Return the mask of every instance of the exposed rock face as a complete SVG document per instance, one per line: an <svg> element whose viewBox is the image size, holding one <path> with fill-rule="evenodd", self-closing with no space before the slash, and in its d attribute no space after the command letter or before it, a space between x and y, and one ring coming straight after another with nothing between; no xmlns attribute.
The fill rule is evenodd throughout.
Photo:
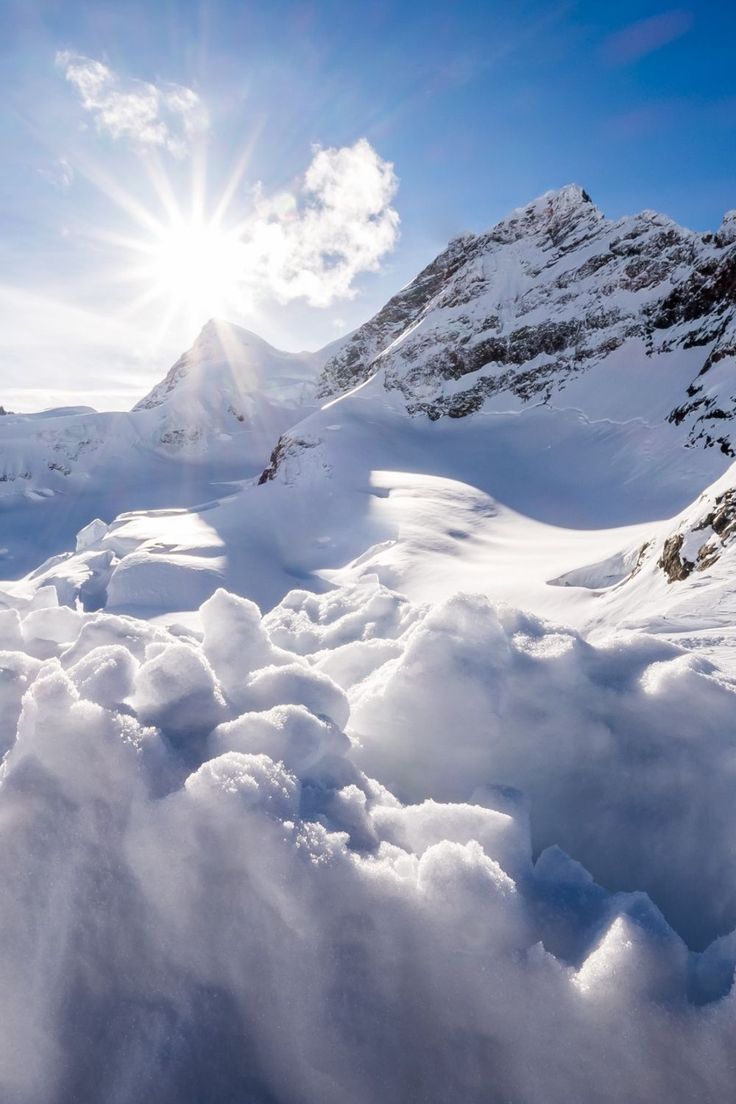
<svg viewBox="0 0 736 1104"><path fill-rule="evenodd" d="M695 528L703 531L710 527L724 542L736 533L736 490L730 489L716 496L711 510Z"/></svg>
<svg viewBox="0 0 736 1104"><path fill-rule="evenodd" d="M736 487L724 485L732 482L736 475L732 467L725 477L714 487L706 491L683 517L676 531L665 539L657 564L665 573L669 582L678 582L687 578L694 572L702 572L714 566L736 538Z"/></svg>
<svg viewBox="0 0 736 1104"><path fill-rule="evenodd" d="M693 562L682 556L682 551L684 540L683 534L677 534L666 539L658 565L665 573L669 582L681 581L688 577L695 566Z"/></svg>
<svg viewBox="0 0 736 1104"><path fill-rule="evenodd" d="M678 350L698 350L690 385L673 387L669 420L684 425L690 445L715 446L733 456L736 444L732 423L736 412L736 213L730 212L717 234L699 234L680 227L667 217L650 211L615 221L607 220L581 188L571 185L517 210L485 234L460 236L325 363L318 386L319 397L337 396L378 373L386 390L398 393L411 415L462 417L481 408L491 396L507 392L522 402L552 402L568 383L626 345L624 353L638 359L665 357Z"/></svg>
<svg viewBox="0 0 736 1104"><path fill-rule="evenodd" d="M292 476L298 475L300 467L299 460L305 450L315 449L319 450L320 440L292 433L281 435L270 455L268 464L258 479L258 485L262 485L276 478L277 474L281 475L286 483L292 482ZM290 473L290 461L293 461L294 472ZM321 462L322 469L327 471L327 465Z"/></svg>

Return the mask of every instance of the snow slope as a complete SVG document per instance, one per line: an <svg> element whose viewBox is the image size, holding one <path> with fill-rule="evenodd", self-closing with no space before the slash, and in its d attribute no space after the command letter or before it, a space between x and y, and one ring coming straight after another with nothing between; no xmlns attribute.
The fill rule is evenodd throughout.
<svg viewBox="0 0 736 1104"><path fill-rule="evenodd" d="M277 354L252 335L212 326L125 421L104 423L110 464L89 465L82 454L38 507L81 502L85 478L100 490L85 500L76 543L0 587L0 869L0 998L7 1026L0 1040L0 1096L11 1104L67 1104L81 1100L288 1104L466 1101L470 1104L721 1103L734 1095L736 686L733 567L736 544L736 466L731 467L734 218L715 235L696 235L651 212L610 223L578 188L565 188L515 212L487 234L458 240L363 328L314 360ZM146 479L159 506L109 514L113 467L117 481ZM58 443L79 414L58 416ZM134 427L144 445L115 443Z"/></svg>
<svg viewBox="0 0 736 1104"><path fill-rule="evenodd" d="M729 670L736 670L736 568L734 541L736 526L736 468L732 466L721 478L708 487L674 519L656 526L641 527L628 545L622 538L613 559L614 573L606 580L605 567L596 561L558 580L563 585L591 588L597 608L588 628L611 624L655 632L711 658Z"/></svg>
<svg viewBox="0 0 736 1104"><path fill-rule="evenodd" d="M129 412L98 413L87 408L69 408L28 415L0 416L0 509L4 573L10 577L21 575L45 556L70 546L78 529L100 514L109 520L129 508L193 505L221 493L225 484L254 475L263 467L276 436L314 407L315 374L334 346L329 346L321 353L293 354L280 352L246 329L214 320L206 325L190 350L179 359L162 382Z"/></svg>

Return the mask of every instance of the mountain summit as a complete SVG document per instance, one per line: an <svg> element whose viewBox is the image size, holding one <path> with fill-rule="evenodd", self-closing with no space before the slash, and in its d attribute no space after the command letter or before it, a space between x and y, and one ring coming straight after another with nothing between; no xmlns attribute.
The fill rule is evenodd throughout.
<svg viewBox="0 0 736 1104"><path fill-rule="evenodd" d="M579 185L568 185L515 210L484 234L460 236L326 362L318 386L322 398L338 396L374 375L403 402L408 413L457 418L480 410L498 396L515 397L520 403L563 401L585 407L594 392L596 409L605 412L607 394L617 409L628 396L628 416L653 417L650 400L657 406L656 415L686 426L688 443L716 447L733 456L735 443L731 423L736 413L736 401L731 384L736 343L736 215L729 213L717 233L699 234L681 227L666 216L649 211L615 220L606 219Z"/></svg>
<svg viewBox="0 0 736 1104"><path fill-rule="evenodd" d="M203 327L192 346L176 361L163 380L134 406L135 411L157 408L166 403L182 401L190 406L194 403L201 408L232 404L234 416L244 421L248 405L257 396L300 405L313 391L314 380L321 362L320 353L290 353L277 349L253 332L223 320L211 319Z"/></svg>

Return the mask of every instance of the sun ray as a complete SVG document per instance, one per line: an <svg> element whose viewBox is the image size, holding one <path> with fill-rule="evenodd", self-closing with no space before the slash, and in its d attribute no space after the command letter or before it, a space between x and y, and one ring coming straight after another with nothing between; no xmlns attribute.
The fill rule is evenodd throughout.
<svg viewBox="0 0 736 1104"><path fill-rule="evenodd" d="M254 128L250 138L236 162L227 180L213 213L213 221L219 223L225 216L230 208L237 190L241 185L264 126L264 122L262 119Z"/></svg>
<svg viewBox="0 0 736 1104"><path fill-rule="evenodd" d="M152 154L147 160L146 164L148 177L159 199L168 220L173 220L181 215L181 205L175 193L170 177L165 168L159 154Z"/></svg>
<svg viewBox="0 0 736 1104"><path fill-rule="evenodd" d="M206 146L202 140L192 151L191 164L191 195L190 216L193 222L202 221L205 217L207 198L207 163Z"/></svg>
<svg viewBox="0 0 736 1104"><path fill-rule="evenodd" d="M103 194L130 217L139 226L155 233L161 225L161 220L147 207L121 185L108 176L98 165L86 160L81 160L76 163L79 172Z"/></svg>
<svg viewBox="0 0 736 1104"><path fill-rule="evenodd" d="M207 191L207 148L201 141L191 156L189 185L182 192L178 175L173 177L161 157L154 152L145 158L145 176L152 193L152 202L146 203L110 177L97 165L87 163L79 169L129 220L129 226L82 226L81 233L118 251L122 260L103 278L119 285L141 289L125 305L126 318L151 308L151 303L162 303L160 330L181 318L190 329L212 317L239 316L254 308L248 282L249 253L252 249L252 217L237 200L262 127L258 124L230 170L213 204L209 201Z"/></svg>

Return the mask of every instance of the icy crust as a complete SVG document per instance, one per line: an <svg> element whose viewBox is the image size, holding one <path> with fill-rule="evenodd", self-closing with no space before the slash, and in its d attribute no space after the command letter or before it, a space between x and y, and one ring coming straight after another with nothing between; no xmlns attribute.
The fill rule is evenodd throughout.
<svg viewBox="0 0 736 1104"><path fill-rule="evenodd" d="M727 841L733 838L734 690L712 668L648 637L620 637L594 648L575 634L465 594L428 611L366 579L322 597L294 591L264 619L253 603L220 590L200 609L199 628L168 630L131 618L59 608L48 591L26 608L0 612L0 704L5 755L0 786L0 998L5 1012L0 1055L1 1096L11 1104L64 1104L78 1100L227 1104L453 1101L538 1103L729 1100L734 1078L732 974L736 957L736 878ZM703 953L690 953L642 888L692 930L707 912L710 933L724 936Z"/></svg>

